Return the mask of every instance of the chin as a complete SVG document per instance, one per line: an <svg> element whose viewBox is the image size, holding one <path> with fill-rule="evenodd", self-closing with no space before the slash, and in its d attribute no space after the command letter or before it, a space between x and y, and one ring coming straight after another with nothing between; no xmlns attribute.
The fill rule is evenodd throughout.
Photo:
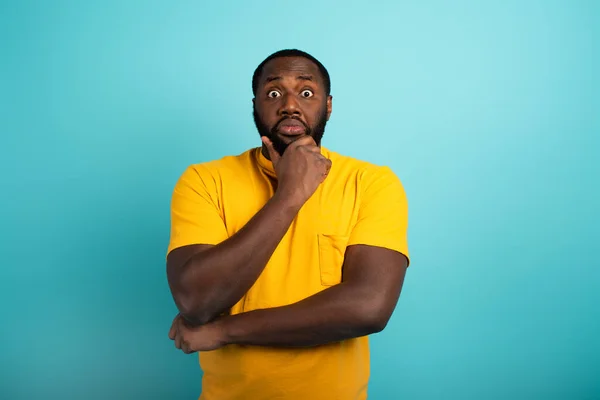
<svg viewBox="0 0 600 400"><path fill-rule="evenodd" d="M291 143L292 142L306 136L309 136L305 133L302 134L290 135L279 134L277 135L280 140Z"/></svg>

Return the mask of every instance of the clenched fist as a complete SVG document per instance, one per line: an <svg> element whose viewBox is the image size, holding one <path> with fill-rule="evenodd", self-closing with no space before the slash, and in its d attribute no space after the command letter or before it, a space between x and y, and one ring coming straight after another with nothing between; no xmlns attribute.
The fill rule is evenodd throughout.
<svg viewBox="0 0 600 400"><path fill-rule="evenodd" d="M309 136L305 136L289 144L282 156L277 153L273 147L272 142L266 137L262 137L262 140L267 149L275 170L278 180L277 194L300 205L304 204L313 194L317 188L326 178L331 168L332 162L320 153L320 149L316 144L313 138Z"/></svg>

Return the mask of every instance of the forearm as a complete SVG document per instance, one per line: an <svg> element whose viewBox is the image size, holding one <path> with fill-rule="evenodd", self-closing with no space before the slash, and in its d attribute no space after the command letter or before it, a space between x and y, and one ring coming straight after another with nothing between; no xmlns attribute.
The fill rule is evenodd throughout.
<svg viewBox="0 0 600 400"><path fill-rule="evenodd" d="M217 321L223 330L226 344L233 344L278 347L304 347L320 345L366 335L381 331L387 322L387 318L383 317L375 295L361 288L346 283L342 283L292 305L254 311L225 317Z"/></svg>
<svg viewBox="0 0 600 400"><path fill-rule="evenodd" d="M187 320L195 324L206 323L230 308L247 292L259 276L301 207L276 194L240 231L223 242L200 253L195 255L184 264L178 280L180 311Z"/></svg>

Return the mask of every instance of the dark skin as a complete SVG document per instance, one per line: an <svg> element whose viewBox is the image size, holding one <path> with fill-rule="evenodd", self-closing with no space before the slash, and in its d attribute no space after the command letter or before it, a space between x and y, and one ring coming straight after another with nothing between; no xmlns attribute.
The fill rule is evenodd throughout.
<svg viewBox="0 0 600 400"><path fill-rule="evenodd" d="M332 163L322 156L314 139L300 130L288 127L278 130L276 139L288 145L282 157L275 149L271 140L263 136L263 152L273 163L278 182L275 194L259 212L237 233L218 245L192 245L173 250L167 257L168 279L179 313L174 320L168 336L186 353L214 350L229 344L236 344L279 347L303 347L321 345L367 335L383 330L392 314L400 294L408 264L405 256L393 250L365 245L354 245L347 248L344 260L342 282L294 304L228 316L223 314L239 301L257 279L302 206L326 178ZM333 99L324 92L322 78L316 65L300 56L273 59L265 66L254 102L259 117L270 129L290 116L308 127L315 127L326 106L326 118L330 117Z"/></svg>
<svg viewBox="0 0 600 400"><path fill-rule="evenodd" d="M284 118L295 119L305 126L313 128L311 134L317 145L320 145L320 136L317 127L328 120L332 111L332 97L323 91L324 83L317 66L302 58L297 57L293 58L281 58L273 60L265 65L256 98L252 100L263 126L270 130L274 127L281 128L278 124ZM281 147L288 145L298 138L297 133L286 132L279 128L274 137L268 136L281 156ZM267 147L263 145L263 155L271 160ZM265 108L276 108L275 112L261 113ZM282 70L289 70L287 75L280 74ZM285 89L293 88L291 92ZM326 121L319 121L320 117Z"/></svg>

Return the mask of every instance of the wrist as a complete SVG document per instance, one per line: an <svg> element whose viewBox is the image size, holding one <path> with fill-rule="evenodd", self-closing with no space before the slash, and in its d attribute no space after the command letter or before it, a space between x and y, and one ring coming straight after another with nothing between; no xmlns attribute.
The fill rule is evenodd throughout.
<svg viewBox="0 0 600 400"><path fill-rule="evenodd" d="M221 346L225 346L230 345L234 343L233 337L231 331L231 322L232 316L226 316L221 318L214 322L219 333L219 341Z"/></svg>
<svg viewBox="0 0 600 400"><path fill-rule="evenodd" d="M293 194L289 194L281 191L276 191L272 199L272 201L284 210L285 212L293 214L294 217L299 211L305 202L305 201L298 196Z"/></svg>

